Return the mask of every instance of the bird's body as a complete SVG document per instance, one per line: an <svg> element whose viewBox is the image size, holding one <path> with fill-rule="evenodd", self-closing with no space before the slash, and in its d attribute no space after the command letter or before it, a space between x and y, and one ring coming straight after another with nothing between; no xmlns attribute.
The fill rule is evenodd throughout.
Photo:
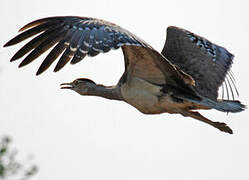
<svg viewBox="0 0 249 180"><path fill-rule="evenodd" d="M168 113L179 113L179 109L188 109L188 108L193 106L193 103L179 102L175 101L172 97L172 92L163 92L163 87L149 82L140 78L134 77L127 79L126 83L121 84L121 94L124 100L128 103L133 106L141 112L145 114L158 114L167 112Z"/></svg>
<svg viewBox="0 0 249 180"><path fill-rule="evenodd" d="M160 103L160 98L158 98L164 94L161 91L162 87L157 86L150 83L140 78L135 77L133 78L128 78L126 83L122 84L123 85L119 88L121 89L121 94L125 101L136 108L143 113L148 114L157 114L165 112L167 112L166 110L167 106L162 107Z"/></svg>
<svg viewBox="0 0 249 180"><path fill-rule="evenodd" d="M224 48L214 44L207 40L188 31L175 27L168 27L168 36L164 47L161 54L148 44L133 34L117 25L105 21L92 18L69 16L67 17L54 17L41 19L30 23L23 27L21 31L26 30L5 44L5 46L16 44L36 34L41 33L22 48L12 57L11 62L18 59L31 51L31 53L20 63L19 68L28 64L41 55L45 51L54 46L42 64L37 72L38 75L45 71L56 59L62 52L62 54L54 70L56 73L67 63L75 64L82 60L86 55L95 56L102 52L107 52L111 49L117 49L121 47L124 55L125 65L125 71L117 85L108 87L103 85L97 84L91 80L82 78L76 80L71 83L62 83L62 89L70 89L82 95L90 95L103 97L109 99L125 101L126 102L145 114L175 113L194 118L209 124L225 132L232 133L232 130L224 123L214 122L204 117L194 110L203 109L214 109L225 112L240 112L246 107L238 101L218 99L218 89L224 81L232 63L233 56ZM232 83L234 83L232 78L229 74ZM230 87L231 88L230 82L228 81Z"/></svg>

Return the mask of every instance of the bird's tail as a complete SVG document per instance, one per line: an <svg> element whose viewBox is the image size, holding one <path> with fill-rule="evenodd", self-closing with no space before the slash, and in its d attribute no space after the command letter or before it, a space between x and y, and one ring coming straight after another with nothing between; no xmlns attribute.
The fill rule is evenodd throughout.
<svg viewBox="0 0 249 180"><path fill-rule="evenodd" d="M234 113L243 111L244 109L245 111L246 106L240 103L242 102L235 100L222 100L214 101L207 98L205 98L202 103L205 103L202 105L206 105L205 104L210 107L223 112L230 112Z"/></svg>
<svg viewBox="0 0 249 180"><path fill-rule="evenodd" d="M224 112L230 112L234 113L236 112L240 112L244 110L245 110L246 106L240 103L242 102L235 100L219 100L215 101L205 97L200 98L203 99L200 101L187 98L184 98L185 100L202 105L207 107L210 108L216 109L216 110Z"/></svg>

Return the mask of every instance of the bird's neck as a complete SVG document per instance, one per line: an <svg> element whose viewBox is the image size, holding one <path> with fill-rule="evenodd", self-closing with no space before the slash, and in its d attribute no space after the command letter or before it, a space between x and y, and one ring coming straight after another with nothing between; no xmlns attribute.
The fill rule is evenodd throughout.
<svg viewBox="0 0 249 180"><path fill-rule="evenodd" d="M119 86L105 86L98 84L96 86L89 89L88 90L87 95L93 96L97 96L113 100L123 100L121 93L120 88Z"/></svg>

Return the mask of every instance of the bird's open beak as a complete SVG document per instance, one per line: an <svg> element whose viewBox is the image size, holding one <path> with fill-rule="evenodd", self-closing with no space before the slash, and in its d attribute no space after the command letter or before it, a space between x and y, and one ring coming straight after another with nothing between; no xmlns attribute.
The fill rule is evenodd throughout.
<svg viewBox="0 0 249 180"><path fill-rule="evenodd" d="M60 84L61 87L59 88L64 89L73 89L73 84L71 83L64 83Z"/></svg>

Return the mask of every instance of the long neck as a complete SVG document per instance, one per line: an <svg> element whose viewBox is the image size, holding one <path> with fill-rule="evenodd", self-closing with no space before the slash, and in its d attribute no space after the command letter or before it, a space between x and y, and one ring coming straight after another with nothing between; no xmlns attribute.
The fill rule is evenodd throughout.
<svg viewBox="0 0 249 180"><path fill-rule="evenodd" d="M123 100L121 93L120 88L119 86L105 86L98 84L96 86L88 89L87 95L94 96L98 96L109 99L116 100Z"/></svg>

